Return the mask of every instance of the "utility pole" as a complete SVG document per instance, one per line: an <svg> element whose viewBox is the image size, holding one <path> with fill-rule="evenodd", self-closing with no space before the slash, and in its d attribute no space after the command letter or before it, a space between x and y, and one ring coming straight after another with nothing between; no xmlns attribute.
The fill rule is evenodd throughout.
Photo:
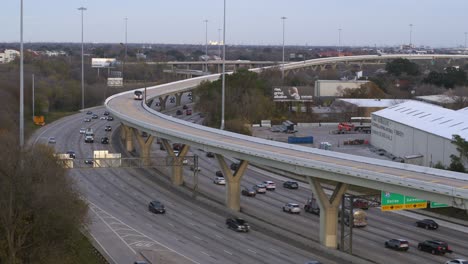
<svg viewBox="0 0 468 264"><path fill-rule="evenodd" d="M82 106L81 108L83 111L84 107L84 41L84 31L83 27L84 27L83 19L84 15L84 11L87 10L85 7L81 7L77 9L81 11L81 53L82 74L81 79L82 97Z"/></svg>
<svg viewBox="0 0 468 264"><path fill-rule="evenodd" d="M127 48L128 44L127 39L127 26L128 18L126 17L124 18L125 22L125 52L124 61L122 67L122 79L123 77L124 72L124 68L127 58Z"/></svg>
<svg viewBox="0 0 468 264"><path fill-rule="evenodd" d="M21 0L20 5L20 126L19 130L20 130L19 141L21 150L23 150L24 142L24 67L23 60L24 62L23 41L23 0Z"/></svg>
<svg viewBox="0 0 468 264"><path fill-rule="evenodd" d="M224 0L224 5L223 10L224 8L223 21L223 43L222 72L222 103L221 120L221 124L220 129L224 131L225 121L225 49L226 41L225 43L226 23L226 0Z"/></svg>
<svg viewBox="0 0 468 264"><path fill-rule="evenodd" d="M218 30L218 54L220 58L221 56L221 33L222 29L220 27Z"/></svg>
<svg viewBox="0 0 468 264"><path fill-rule="evenodd" d="M208 20L204 20L203 22L205 23L205 63L206 61L205 66L205 71L208 72L208 38L207 34L208 30Z"/></svg>
<svg viewBox="0 0 468 264"><path fill-rule="evenodd" d="M34 121L35 111L35 77L33 73L32 76L32 107L33 119Z"/></svg>
<svg viewBox="0 0 468 264"><path fill-rule="evenodd" d="M283 16L282 18L281 16L282 21L283 31L283 35L282 52L282 68L281 66L282 74L282 81L284 84L284 73L285 55L285 21L287 18Z"/></svg>
<svg viewBox="0 0 468 264"><path fill-rule="evenodd" d="M466 54L467 44L467 36L468 32L464 32L465 38L464 46L465 52Z"/></svg>
<svg viewBox="0 0 468 264"><path fill-rule="evenodd" d="M341 53L341 33L342 29L340 27L338 30L339 34L338 45L338 57L340 57Z"/></svg>
<svg viewBox="0 0 468 264"><path fill-rule="evenodd" d="M412 32L413 24L409 24L410 30L410 36L409 43L411 49L412 47Z"/></svg>

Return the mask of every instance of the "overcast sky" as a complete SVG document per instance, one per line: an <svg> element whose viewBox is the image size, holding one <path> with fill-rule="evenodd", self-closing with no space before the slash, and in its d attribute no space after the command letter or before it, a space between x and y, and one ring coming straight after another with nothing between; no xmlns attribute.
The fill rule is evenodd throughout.
<svg viewBox="0 0 468 264"><path fill-rule="evenodd" d="M343 45L364 45L375 46L408 44L410 37L410 28L409 24L413 24L412 42L417 45L429 45L435 47L452 47L465 45L465 34L468 30L468 0L322 0L226 0L227 15L226 44L280 45L282 41L282 16L288 17L285 21L285 45L338 45L338 29L341 28L341 40ZM84 19L85 42L110 42L117 43L125 41L125 17L128 17L128 43L155 43L200 44L205 42L205 19L209 20L208 25L208 40L217 41L219 30L223 24L223 0L38 0L24 0L24 42L81 42L81 16L77 8L83 6L87 8ZM18 42L20 23L20 0L6 0L1 3L0 28L0 42Z"/></svg>

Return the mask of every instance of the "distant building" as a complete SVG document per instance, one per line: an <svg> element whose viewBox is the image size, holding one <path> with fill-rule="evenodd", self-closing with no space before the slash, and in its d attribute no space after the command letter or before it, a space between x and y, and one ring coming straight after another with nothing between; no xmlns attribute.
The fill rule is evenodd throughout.
<svg viewBox="0 0 468 264"><path fill-rule="evenodd" d="M146 60L147 56L143 53L136 53L136 56L137 60Z"/></svg>
<svg viewBox="0 0 468 264"><path fill-rule="evenodd" d="M421 101L437 105L448 108L452 108L453 109L457 103L457 100L460 98L457 96L451 96L443 94L440 94L436 95L416 96L415 99Z"/></svg>
<svg viewBox="0 0 468 264"><path fill-rule="evenodd" d="M455 145L451 143L452 138L455 134L466 140L468 139L468 116L463 109L456 111L430 104L416 101L409 101L404 103L395 105L376 112L372 113L372 125L371 144L378 149L382 149L389 153L395 157L403 158L406 162L419 165L432 167L439 162L447 167L451 162L451 155L459 155Z"/></svg>
<svg viewBox="0 0 468 264"><path fill-rule="evenodd" d="M404 102L409 101L404 99L366 99L344 98L337 98L331 107L337 108L341 108L345 111L356 117L370 117L372 113Z"/></svg>
<svg viewBox="0 0 468 264"><path fill-rule="evenodd" d="M10 49L6 49L1 53L0 54L0 63L8 63L15 60L16 57L20 56L20 52L15 50Z"/></svg>

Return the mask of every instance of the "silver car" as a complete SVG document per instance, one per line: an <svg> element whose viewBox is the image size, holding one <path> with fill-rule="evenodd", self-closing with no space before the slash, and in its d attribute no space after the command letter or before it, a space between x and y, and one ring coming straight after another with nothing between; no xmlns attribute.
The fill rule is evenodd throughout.
<svg viewBox="0 0 468 264"><path fill-rule="evenodd" d="M212 181L216 184L221 185L225 185L226 183L225 178L223 177L215 177L214 181Z"/></svg>
<svg viewBox="0 0 468 264"><path fill-rule="evenodd" d="M299 204L293 203L287 203L282 207L283 211L283 212L287 212L297 214L299 214L301 210Z"/></svg>
<svg viewBox="0 0 468 264"><path fill-rule="evenodd" d="M265 194L267 190L265 185L263 184L256 184L258 185L254 185L253 188L257 193L261 193Z"/></svg>

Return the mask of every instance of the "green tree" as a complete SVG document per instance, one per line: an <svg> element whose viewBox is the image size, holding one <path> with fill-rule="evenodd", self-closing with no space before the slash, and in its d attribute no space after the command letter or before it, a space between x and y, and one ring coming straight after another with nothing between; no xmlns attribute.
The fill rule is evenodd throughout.
<svg viewBox="0 0 468 264"><path fill-rule="evenodd" d="M388 72L389 73L396 76L400 76L401 74L405 73L408 75L415 76L419 75L420 71L419 72L419 67L417 64L410 61L408 59L398 58L387 63L385 68Z"/></svg>
<svg viewBox="0 0 468 264"><path fill-rule="evenodd" d="M379 99L387 97L386 96L382 89L372 82L367 82L369 83L362 84L359 89L358 87L357 89L345 88L342 93L343 98L375 98Z"/></svg>

